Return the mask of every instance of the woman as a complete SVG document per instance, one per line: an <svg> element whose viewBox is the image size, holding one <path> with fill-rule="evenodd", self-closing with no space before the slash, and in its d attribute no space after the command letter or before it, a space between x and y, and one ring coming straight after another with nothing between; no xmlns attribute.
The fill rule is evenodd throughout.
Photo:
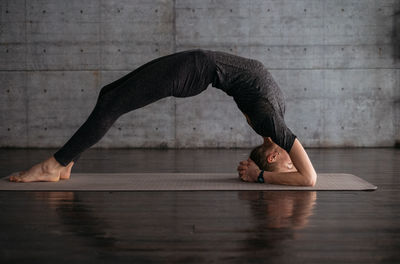
<svg viewBox="0 0 400 264"><path fill-rule="evenodd" d="M285 108L282 93L270 74L261 62L254 60L222 52L196 49L176 53L153 60L143 65L132 72L101 89L95 108L85 122L61 149L57 151L53 156L31 168L27 171L15 173L10 176L10 181L19 182L46 181L57 181L61 179L69 179L72 167L82 152L96 143L102 138L112 125L121 115L169 96L186 97L197 95L206 89L210 83L233 97L238 107L242 111L251 127L264 138L264 144L253 151L253 158L258 162L258 166L250 159L241 162L238 168L240 178L245 181L255 181L279 184L288 184L314 186L316 179L316 173L306 153L294 134L285 126L284 117Z"/></svg>

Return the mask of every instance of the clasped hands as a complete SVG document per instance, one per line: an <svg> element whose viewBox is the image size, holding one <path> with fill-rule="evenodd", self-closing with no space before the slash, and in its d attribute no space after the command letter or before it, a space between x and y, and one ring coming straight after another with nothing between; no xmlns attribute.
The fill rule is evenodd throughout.
<svg viewBox="0 0 400 264"><path fill-rule="evenodd" d="M258 176L261 171L259 167L249 158L247 160L243 161L240 162L238 168L237 166L237 170L239 175L239 179L246 182L257 182L257 180Z"/></svg>

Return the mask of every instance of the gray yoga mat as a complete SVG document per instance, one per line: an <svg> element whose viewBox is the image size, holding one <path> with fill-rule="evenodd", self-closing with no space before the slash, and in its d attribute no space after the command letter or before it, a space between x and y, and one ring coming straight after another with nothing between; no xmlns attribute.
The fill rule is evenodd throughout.
<svg viewBox="0 0 400 264"><path fill-rule="evenodd" d="M319 173L316 186L312 187L305 187L252 183L248 183L240 181L236 173L73 173L70 180L62 180L58 182L47 182L19 183L9 182L7 177L0 179L0 191L178 191L233 190L339 190L375 190L377 187L358 177L352 174L330 173Z"/></svg>

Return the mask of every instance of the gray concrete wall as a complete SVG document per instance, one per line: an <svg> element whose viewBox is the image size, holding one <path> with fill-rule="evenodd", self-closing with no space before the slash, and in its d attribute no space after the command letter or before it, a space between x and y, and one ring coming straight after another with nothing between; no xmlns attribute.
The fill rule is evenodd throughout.
<svg viewBox="0 0 400 264"><path fill-rule="evenodd" d="M89 114L95 103L97 95L102 86L120 77L151 59L185 49L200 48L220 50L260 60L269 68L287 98L287 124L307 147L348 146L391 146L400 140L400 71L400 30L400 1L394 0L207 0L160 0L156 1L136 0L111 1L107 0L0 0L0 147L59 147L72 135ZM260 143L261 139L248 126L231 97L210 86L205 92L195 97L185 99L167 98L121 117L96 147L246 147Z"/></svg>

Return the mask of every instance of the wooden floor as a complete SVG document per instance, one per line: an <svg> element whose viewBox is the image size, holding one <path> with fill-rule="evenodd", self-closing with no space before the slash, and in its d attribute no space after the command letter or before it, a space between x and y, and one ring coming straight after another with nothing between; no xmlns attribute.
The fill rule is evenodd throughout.
<svg viewBox="0 0 400 264"><path fill-rule="evenodd" d="M0 192L0 263L177 263L400 263L400 149L310 149L309 154L318 172L340 172L354 174L378 186L378 190L372 192L348 191L321 191L317 192L293 191L271 191L267 192L247 191L159 192ZM237 162L247 158L249 150L103 150L91 149L83 154L72 172L230 172L235 170ZM0 149L0 176L26 168L52 154L54 150L24 150Z"/></svg>

